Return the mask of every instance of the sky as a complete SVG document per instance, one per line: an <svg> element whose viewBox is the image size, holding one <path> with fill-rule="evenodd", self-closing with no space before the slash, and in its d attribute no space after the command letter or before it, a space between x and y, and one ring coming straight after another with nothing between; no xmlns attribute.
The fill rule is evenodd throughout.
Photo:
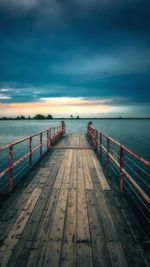
<svg viewBox="0 0 150 267"><path fill-rule="evenodd" d="M150 117L150 18L149 14L150 8L150 1L145 0L52 0L0 0L0 117L5 116L17 116L19 115L32 116L38 113L46 114L52 114L54 118L61 117L70 117L70 115L84 117Z"/></svg>

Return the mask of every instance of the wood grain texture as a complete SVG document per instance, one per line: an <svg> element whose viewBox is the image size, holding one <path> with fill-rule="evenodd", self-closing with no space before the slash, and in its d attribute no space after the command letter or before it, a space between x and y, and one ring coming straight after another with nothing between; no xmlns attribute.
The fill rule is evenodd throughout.
<svg viewBox="0 0 150 267"><path fill-rule="evenodd" d="M112 266L116 267L137 266L150 266L150 257L149 253L144 246L144 242L149 242L148 238L142 231L132 211L124 198L119 197L118 192L112 181L107 181L99 161L94 152L89 149L77 149L80 147L89 147L88 141L84 135L80 134L72 134L64 137L58 145L66 146L70 149L56 149L46 155L39 163L36 169L33 170L27 179L26 183L17 191L13 193L0 210L0 266L15 267L55 267L98 266L107 267ZM73 150L72 146L77 148Z"/></svg>

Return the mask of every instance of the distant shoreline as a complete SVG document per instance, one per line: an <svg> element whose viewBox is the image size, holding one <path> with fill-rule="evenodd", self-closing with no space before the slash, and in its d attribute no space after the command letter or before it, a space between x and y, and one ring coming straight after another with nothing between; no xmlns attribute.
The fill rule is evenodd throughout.
<svg viewBox="0 0 150 267"><path fill-rule="evenodd" d="M142 118L138 117L124 118L116 118L118 117L114 118L109 117L107 118L97 118L93 117L91 118L60 118L44 119L39 119L29 118L31 119L26 118L22 119L12 118L0 118L0 121L21 121L28 120L26 121L34 120L39 121L50 120L48 121L55 120L74 120L72 121L76 120L74 121L79 120L150 120L150 117L146 118L147 117Z"/></svg>

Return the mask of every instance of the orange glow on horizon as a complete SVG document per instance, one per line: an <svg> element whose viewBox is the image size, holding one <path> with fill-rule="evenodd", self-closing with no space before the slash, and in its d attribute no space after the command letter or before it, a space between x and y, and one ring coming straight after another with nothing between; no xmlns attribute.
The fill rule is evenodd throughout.
<svg viewBox="0 0 150 267"><path fill-rule="evenodd" d="M82 116L87 116L107 113L111 112L114 108L115 107L110 106L111 99L101 100L102 99L96 100L89 100L82 98L71 98L64 97L60 98L42 98L39 102L25 103L12 103L6 104L2 103L0 104L1 116L19 116L17 115L33 116L37 114L42 114L44 115L51 114L55 117L63 116L70 117L70 114Z"/></svg>

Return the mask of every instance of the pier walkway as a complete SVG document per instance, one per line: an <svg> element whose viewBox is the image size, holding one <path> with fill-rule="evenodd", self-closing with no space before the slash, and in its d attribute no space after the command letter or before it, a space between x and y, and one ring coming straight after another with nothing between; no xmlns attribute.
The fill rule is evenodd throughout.
<svg viewBox="0 0 150 267"><path fill-rule="evenodd" d="M111 182L107 180L103 173L101 166L95 154L84 135L73 134L64 136L59 142L54 150L48 153L43 158L27 177L26 181L17 188L7 200L3 204L0 210L0 266L10 266L14 267L33 266L39 267L71 266L103 266L107 267L112 266L122 267L127 266L149 266L149 254L147 246L149 241L132 212L125 199L121 197L120 193L111 186Z"/></svg>

